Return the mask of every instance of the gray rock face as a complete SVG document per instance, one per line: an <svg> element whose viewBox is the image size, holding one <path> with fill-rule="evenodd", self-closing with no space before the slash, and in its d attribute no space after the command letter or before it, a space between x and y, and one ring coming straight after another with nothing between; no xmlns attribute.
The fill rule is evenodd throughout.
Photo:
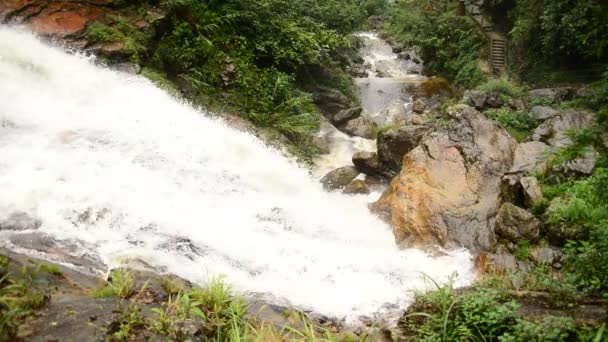
<svg viewBox="0 0 608 342"><path fill-rule="evenodd" d="M536 116L536 118L543 121L551 118L554 117L560 113L556 110L550 107L544 106L534 106L531 108L531 112Z"/></svg>
<svg viewBox="0 0 608 342"><path fill-rule="evenodd" d="M486 92L478 90L466 90L463 99L466 104L474 107L479 110L486 108L501 108L504 104L500 96L497 92Z"/></svg>
<svg viewBox="0 0 608 342"><path fill-rule="evenodd" d="M380 133L377 138L378 154L379 161L389 168L395 171L400 171L403 161L403 156L418 146L424 135L431 129L427 126L419 125L413 126L405 126L385 131Z"/></svg>
<svg viewBox="0 0 608 342"><path fill-rule="evenodd" d="M521 172L528 172L542 170L546 167L546 158L548 157L549 147L547 144L537 141L532 141L518 144L514 156L513 165L509 171L510 173Z"/></svg>
<svg viewBox="0 0 608 342"><path fill-rule="evenodd" d="M43 224L40 220L31 216L26 213L22 212L14 212L6 218L2 219L0 217L0 231L5 230L21 231L26 230L35 230L39 228Z"/></svg>
<svg viewBox="0 0 608 342"><path fill-rule="evenodd" d="M334 190L343 188L359 175L359 171L355 167L351 166L347 166L345 167L339 168L330 172L321 179L321 182L326 190Z"/></svg>
<svg viewBox="0 0 608 342"><path fill-rule="evenodd" d="M353 163L358 171L365 174L369 175L380 174L382 170L381 169L381 165L379 161L377 153L371 152L357 152L352 158Z"/></svg>
<svg viewBox="0 0 608 342"><path fill-rule="evenodd" d="M551 173L557 174L568 177L584 176L588 176L592 174L595 169L597 161L597 155L596 150L590 149L585 152L583 157L568 161L560 165L555 165Z"/></svg>
<svg viewBox="0 0 608 342"><path fill-rule="evenodd" d="M542 190L538 181L535 177L521 177L520 182L522 188L524 200L524 204L527 208L531 208L542 200L543 197Z"/></svg>
<svg viewBox="0 0 608 342"><path fill-rule="evenodd" d="M357 118L361 115L362 111L362 107L356 107L354 108L353 108L342 110L337 113L331 117L329 118L332 123L333 124L337 126L347 122L348 121Z"/></svg>
<svg viewBox="0 0 608 342"><path fill-rule="evenodd" d="M350 120L344 125L340 127L341 130L349 135L356 136L368 139L372 139L374 138L377 125L369 120L363 117L359 117L354 119Z"/></svg>
<svg viewBox="0 0 608 342"><path fill-rule="evenodd" d="M531 208L543 198L542 192L538 180L534 177L525 177L520 173L513 174L507 174L501 178L501 191L503 200L518 206L523 206L527 208Z"/></svg>
<svg viewBox="0 0 608 342"><path fill-rule="evenodd" d="M534 132L532 136L532 140L537 141L541 141L555 147L564 147L571 144L571 140L567 133L571 130L576 129L576 130L590 127L594 122L594 115L588 111L567 110L547 120L538 127Z"/></svg>
<svg viewBox="0 0 608 342"><path fill-rule="evenodd" d="M576 91L572 88L564 87L562 88L549 88L535 89L528 92L527 95L530 97L542 97L547 98L553 102L561 100L566 100L571 99L575 95Z"/></svg>
<svg viewBox="0 0 608 342"><path fill-rule="evenodd" d="M35 233L20 233L9 236L9 241L14 245L26 249L46 254L50 259L74 265L82 268L93 273L106 270L106 266L98 256L79 253L79 247L77 241L63 240L57 240L52 237L45 234Z"/></svg>
<svg viewBox="0 0 608 342"><path fill-rule="evenodd" d="M495 230L497 235L511 242L515 243L523 239L533 242L537 241L539 239L541 222L537 219L529 212L510 203L503 204L498 212L496 219L496 226Z"/></svg>
<svg viewBox="0 0 608 342"><path fill-rule="evenodd" d="M515 140L506 132L473 108L459 106L450 113L452 120L425 137L418 146L405 155L401 172L373 208L375 212L389 211L394 232L397 242L405 246L414 246L439 244L445 246L454 245L466 247L476 252L489 251L495 245L495 218L501 204L500 187L501 177L510 169L516 144Z"/></svg>
<svg viewBox="0 0 608 342"><path fill-rule="evenodd" d="M467 90L464 94L464 99L463 97L464 103L465 103L477 109L481 109L484 108L486 100L487 100L487 96L485 92L476 90Z"/></svg>

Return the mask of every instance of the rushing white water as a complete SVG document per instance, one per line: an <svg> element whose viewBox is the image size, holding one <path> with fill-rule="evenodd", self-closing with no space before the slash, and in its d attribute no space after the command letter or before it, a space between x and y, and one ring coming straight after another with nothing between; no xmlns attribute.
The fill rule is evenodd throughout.
<svg viewBox="0 0 608 342"><path fill-rule="evenodd" d="M307 171L250 135L232 129L166 94L144 79L96 67L88 58L68 54L59 49L47 46L28 33L0 26L0 220L18 210L42 219L41 233L78 244L82 253L97 255L111 267L126 257L135 257L196 282L203 282L211 276L222 275L238 289L246 293L262 293L272 300L282 301L323 314L348 319L403 308L412 297L408 290L422 287L421 271L440 280L457 270L463 285L472 279L470 256L466 251L452 251L445 256L433 258L418 250L400 250L395 247L390 228L367 212L364 199L323 192L319 184Z"/></svg>

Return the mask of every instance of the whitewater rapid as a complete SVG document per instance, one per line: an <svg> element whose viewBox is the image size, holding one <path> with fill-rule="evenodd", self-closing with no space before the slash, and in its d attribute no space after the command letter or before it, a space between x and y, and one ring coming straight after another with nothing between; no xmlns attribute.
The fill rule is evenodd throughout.
<svg viewBox="0 0 608 342"><path fill-rule="evenodd" d="M0 26L0 220L19 210L40 219L43 225L36 231L79 246L78 253L98 256L110 267L119 265L125 259L134 258L202 284L210 277L222 275L240 292L262 294L269 300L285 302L300 308L351 321L362 315L372 315L405 307L412 299L409 290L424 287L421 271L441 281L457 270L460 284L467 284L473 278L470 254L462 249L434 258L416 249L398 250L389 227L367 211L365 198L324 192L316 179L290 159L248 134L232 129L222 122L173 98L142 77L123 74L96 66L91 59L46 45L27 32ZM10 247L7 236L26 232L2 232L1 243Z"/></svg>

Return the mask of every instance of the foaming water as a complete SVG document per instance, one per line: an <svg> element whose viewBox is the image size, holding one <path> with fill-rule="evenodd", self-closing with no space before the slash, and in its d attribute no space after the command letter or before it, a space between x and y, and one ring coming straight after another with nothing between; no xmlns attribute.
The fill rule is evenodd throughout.
<svg viewBox="0 0 608 342"><path fill-rule="evenodd" d="M134 257L200 284L212 276L222 275L243 293L263 293L271 300L284 301L301 308L351 321L361 315L370 315L404 308L412 298L408 290L422 287L421 271L442 280L455 271L459 272L462 285L472 278L470 255L465 251L453 251L442 257L433 258L418 250L400 250L396 248L390 228L368 212L364 198L325 193L309 172L248 134L234 130L164 93L145 79L121 74L95 66L85 57L71 55L43 44L30 34L0 26L0 202L0 219L21 210L41 219L40 233L78 243L81 253L97 255L108 265L115 265L125 258Z"/></svg>

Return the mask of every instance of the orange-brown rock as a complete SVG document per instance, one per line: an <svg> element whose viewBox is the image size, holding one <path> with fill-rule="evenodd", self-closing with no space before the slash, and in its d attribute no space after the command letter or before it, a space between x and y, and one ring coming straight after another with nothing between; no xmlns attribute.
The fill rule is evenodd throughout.
<svg viewBox="0 0 608 342"><path fill-rule="evenodd" d="M469 107L458 107L451 112L452 120L447 124L423 139L420 145L404 156L402 171L393 181L390 186L373 208L377 212L389 212L396 241L403 246L421 246L437 244L444 246L454 245L466 247L476 251L489 250L495 242L494 227L496 214L501 204L500 191L500 177L511 168L516 141L503 130L487 119L480 113Z"/></svg>
<svg viewBox="0 0 608 342"><path fill-rule="evenodd" d="M9 22L13 23L24 24L30 28L34 32L45 35L63 37L81 32L85 29L87 24L101 16L104 12L102 5L109 5L113 0L63 1L58 0L52 1L18 0L5 0L0 3L0 22Z"/></svg>

